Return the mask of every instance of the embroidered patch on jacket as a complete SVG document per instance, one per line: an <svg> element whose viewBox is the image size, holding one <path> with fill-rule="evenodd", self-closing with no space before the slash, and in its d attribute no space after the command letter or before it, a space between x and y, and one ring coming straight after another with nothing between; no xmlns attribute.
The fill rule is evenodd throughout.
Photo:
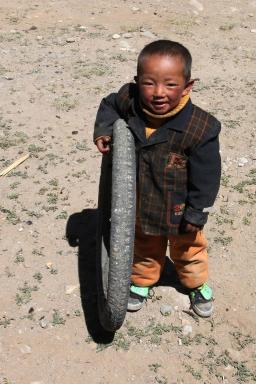
<svg viewBox="0 0 256 384"><path fill-rule="evenodd" d="M184 211L185 207L185 206L184 202L183 204L177 204L173 206L174 215L177 216L182 215Z"/></svg>
<svg viewBox="0 0 256 384"><path fill-rule="evenodd" d="M186 159L182 156L178 154L172 153L169 156L167 164L167 167L170 168L181 169L186 167L186 163L187 163Z"/></svg>

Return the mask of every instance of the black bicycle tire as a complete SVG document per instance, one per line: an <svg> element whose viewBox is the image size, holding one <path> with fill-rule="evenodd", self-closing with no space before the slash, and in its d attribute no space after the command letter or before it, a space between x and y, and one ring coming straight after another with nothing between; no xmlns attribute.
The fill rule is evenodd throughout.
<svg viewBox="0 0 256 384"><path fill-rule="evenodd" d="M99 212L97 242L97 278L99 318L103 328L109 331L115 331L122 326L126 314L129 295L130 280L133 255L135 225L136 205L136 164L134 139L132 134L124 120L119 119L113 126L113 142L111 154L103 156L102 162L100 183L99 190L99 201L98 208Z"/></svg>

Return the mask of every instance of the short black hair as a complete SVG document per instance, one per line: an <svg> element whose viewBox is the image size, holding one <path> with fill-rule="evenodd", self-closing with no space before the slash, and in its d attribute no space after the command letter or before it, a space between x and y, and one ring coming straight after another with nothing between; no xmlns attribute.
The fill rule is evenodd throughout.
<svg viewBox="0 0 256 384"><path fill-rule="evenodd" d="M143 59L147 56L155 55L175 57L173 56L179 56L184 64L184 77L186 82L190 80L191 76L192 57L188 49L180 43L165 39L162 40L157 40L150 43L145 46L140 53L138 57L137 64L137 76L141 73L143 63Z"/></svg>

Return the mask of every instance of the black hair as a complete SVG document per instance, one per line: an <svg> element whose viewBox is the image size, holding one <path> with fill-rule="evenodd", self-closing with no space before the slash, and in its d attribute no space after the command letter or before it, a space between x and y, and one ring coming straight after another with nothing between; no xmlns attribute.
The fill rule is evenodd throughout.
<svg viewBox="0 0 256 384"><path fill-rule="evenodd" d="M137 64L137 73L138 77L141 72L144 58L148 56L154 55L156 54L162 56L171 56L169 57L179 56L182 60L184 64L184 77L186 82L190 80L191 76L192 57L188 49L181 44L170 40L157 40L148 44L143 48L138 57Z"/></svg>

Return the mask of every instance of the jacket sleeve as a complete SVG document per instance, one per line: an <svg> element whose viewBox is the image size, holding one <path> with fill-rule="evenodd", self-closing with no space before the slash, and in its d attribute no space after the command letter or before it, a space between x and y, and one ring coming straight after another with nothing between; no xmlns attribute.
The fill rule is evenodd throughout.
<svg viewBox="0 0 256 384"><path fill-rule="evenodd" d="M116 102L116 93L111 93L111 94L102 100L100 104L99 108L97 112L94 128L93 140L95 141L96 138L102 136L112 136L112 127L114 122L120 118L120 116Z"/></svg>
<svg viewBox="0 0 256 384"><path fill-rule="evenodd" d="M205 135L199 146L194 149L190 155L188 161L188 196L186 208L184 214L184 219L194 225L203 226L207 221L209 212L214 203L220 186L221 168L221 163L219 147L219 134L221 127L220 123L217 119Z"/></svg>

